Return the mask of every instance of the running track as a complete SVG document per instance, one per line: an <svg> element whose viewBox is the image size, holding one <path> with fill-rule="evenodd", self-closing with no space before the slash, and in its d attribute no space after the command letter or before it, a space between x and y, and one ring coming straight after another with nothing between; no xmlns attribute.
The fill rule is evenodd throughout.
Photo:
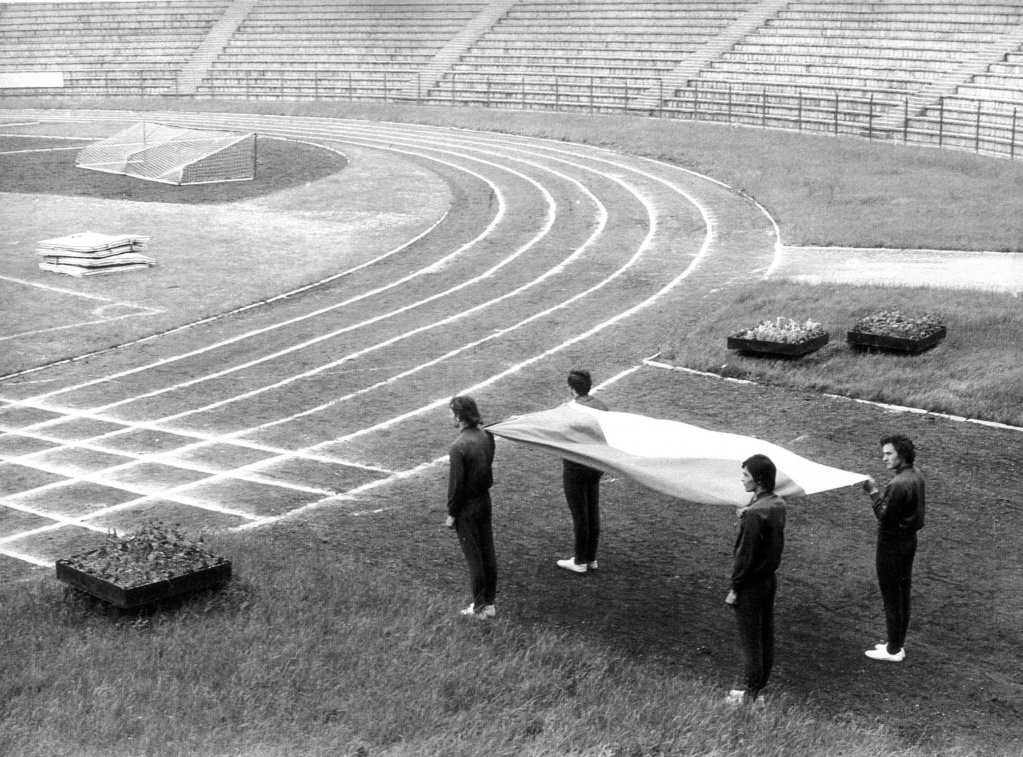
<svg viewBox="0 0 1023 757"><path fill-rule="evenodd" d="M529 410L504 398L528 396L539 376L562 375L567 353L591 338L614 338L616 327L657 307L692 307L698 295L768 270L778 247L777 226L759 206L715 181L671 165L576 144L435 127L319 119L216 114L149 113L145 118L188 126L253 130L265 135L327 142L343 151L346 144L429 162L467 198L427 233L362 266L341 272L311 289L88 358L0 380L0 557L46 567L110 531L127 531L146 520L201 522L208 529L251 529L322 506L357 509L371 492L377 498L396 483L446 461L436 456L451 440L447 401L455 392L475 395L491 419ZM136 112L7 111L9 117L55 121L138 121ZM639 357L623 342L622 365L636 365Z"/></svg>

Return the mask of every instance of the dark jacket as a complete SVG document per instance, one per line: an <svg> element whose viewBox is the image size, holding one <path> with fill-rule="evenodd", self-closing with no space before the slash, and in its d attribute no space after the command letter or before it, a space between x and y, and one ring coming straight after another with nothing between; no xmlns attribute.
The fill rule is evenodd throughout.
<svg viewBox="0 0 1023 757"><path fill-rule="evenodd" d="M495 442L492 434L478 427L463 429L449 449L450 468L447 511L450 516L457 518L467 503L484 498L493 484L492 465L495 453Z"/></svg>
<svg viewBox="0 0 1023 757"><path fill-rule="evenodd" d="M784 532L786 517L786 508L784 500L772 492L763 492L748 506L742 510L739 520L739 527L734 549L734 561L731 581L732 589L738 592L756 582L771 577L780 565L784 546Z"/></svg>
<svg viewBox="0 0 1023 757"><path fill-rule="evenodd" d="M924 527L925 509L925 487L922 475L911 465L904 465L896 468L896 474L882 493L878 492L872 495L873 509L878 522L879 531L889 534L904 536L912 535Z"/></svg>

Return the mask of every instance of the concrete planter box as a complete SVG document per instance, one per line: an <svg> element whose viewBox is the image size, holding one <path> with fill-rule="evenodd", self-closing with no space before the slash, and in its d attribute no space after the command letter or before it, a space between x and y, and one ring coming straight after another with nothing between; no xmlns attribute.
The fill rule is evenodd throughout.
<svg viewBox="0 0 1023 757"><path fill-rule="evenodd" d="M739 351L777 357L799 357L816 351L829 342L829 335L827 332L803 341L793 343L741 338L737 336L727 336L727 348Z"/></svg>
<svg viewBox="0 0 1023 757"><path fill-rule="evenodd" d="M938 330L927 336L919 338L909 338L852 331L847 331L847 343L856 348L863 349L876 349L914 354L920 353L935 346L945 338L947 332L945 326L941 326Z"/></svg>
<svg viewBox="0 0 1023 757"><path fill-rule="evenodd" d="M73 587L122 608L133 608L202 589L219 586L231 578L231 563L227 560L211 557L213 565L166 579L127 588L74 567L66 560L57 560L56 565L56 578ZM71 560L80 560L92 553L86 553Z"/></svg>

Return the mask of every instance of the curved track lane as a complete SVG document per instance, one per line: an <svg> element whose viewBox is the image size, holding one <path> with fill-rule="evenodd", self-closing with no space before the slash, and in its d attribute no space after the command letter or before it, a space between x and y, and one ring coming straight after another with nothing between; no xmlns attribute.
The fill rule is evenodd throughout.
<svg viewBox="0 0 1023 757"><path fill-rule="evenodd" d="M561 371L566 354L596 338L614 343L619 325L667 309L693 318L699 296L768 268L777 247L777 229L761 208L712 180L667 164L580 145L427 126L243 115L160 113L145 118L189 126L254 130L262 134L411 157L434 164L465 199L437 227L388 254L293 294L117 349L0 382L0 454L7 476L0 504L18 525L0 536L0 553L44 566L103 531L128 529L143 519L201 521L209 528L250 528L314 507L350 502L435 464L450 438L446 405L452 393L474 393L493 418L535 409L507 399L528 396L538 376ZM22 114L53 120L137 122L139 113L70 111ZM636 345L620 344L620 369L637 363Z"/></svg>

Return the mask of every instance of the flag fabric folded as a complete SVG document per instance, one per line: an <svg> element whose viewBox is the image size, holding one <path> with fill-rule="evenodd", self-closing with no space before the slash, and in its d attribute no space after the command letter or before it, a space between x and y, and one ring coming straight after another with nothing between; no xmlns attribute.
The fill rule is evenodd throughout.
<svg viewBox="0 0 1023 757"><path fill-rule="evenodd" d="M519 416L485 427L495 435L549 451L561 457L633 479L654 490L692 502L708 504L745 505L750 499L741 482L741 463L753 454L765 454L774 462L778 470L775 492L784 497L794 497L852 485L864 481L868 476L815 463L776 445L750 437L711 431L684 423L626 413L594 410L574 402L553 409Z"/></svg>

